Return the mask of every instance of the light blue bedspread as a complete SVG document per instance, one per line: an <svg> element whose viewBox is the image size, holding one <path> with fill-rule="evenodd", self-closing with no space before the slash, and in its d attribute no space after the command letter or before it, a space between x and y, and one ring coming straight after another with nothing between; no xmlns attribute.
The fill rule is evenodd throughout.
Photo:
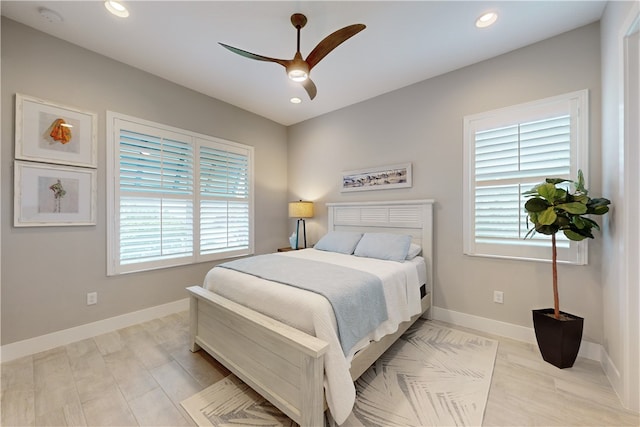
<svg viewBox="0 0 640 427"><path fill-rule="evenodd" d="M366 272L323 262L296 258L275 254L267 254L237 260L217 265L223 267L272 281L311 291L326 297L332 306L335 314L340 342L345 356L354 345L387 319L387 310L382 282L377 276Z"/></svg>

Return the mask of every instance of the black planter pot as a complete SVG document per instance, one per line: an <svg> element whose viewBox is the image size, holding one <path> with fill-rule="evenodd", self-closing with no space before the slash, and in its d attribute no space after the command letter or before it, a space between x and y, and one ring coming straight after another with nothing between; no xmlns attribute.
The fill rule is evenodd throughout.
<svg viewBox="0 0 640 427"><path fill-rule="evenodd" d="M558 320L553 317L554 309L532 309L534 328L539 348L543 358L546 362L550 363L559 368L567 368L572 367L579 351L583 329L584 319L574 315L562 312L560 312L571 319L567 320Z"/></svg>

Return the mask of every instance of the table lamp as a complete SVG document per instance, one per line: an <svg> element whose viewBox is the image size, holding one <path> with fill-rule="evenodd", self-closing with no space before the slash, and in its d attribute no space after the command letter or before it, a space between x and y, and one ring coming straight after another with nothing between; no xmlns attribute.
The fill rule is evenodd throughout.
<svg viewBox="0 0 640 427"><path fill-rule="evenodd" d="M289 202L288 206L289 218L298 218L297 222L296 231L296 247L293 249L299 249L299 232L300 222L302 222L303 229L304 243L304 248L308 247L307 246L306 237L306 227L304 218L312 218L314 214L313 202L300 200L293 202Z"/></svg>

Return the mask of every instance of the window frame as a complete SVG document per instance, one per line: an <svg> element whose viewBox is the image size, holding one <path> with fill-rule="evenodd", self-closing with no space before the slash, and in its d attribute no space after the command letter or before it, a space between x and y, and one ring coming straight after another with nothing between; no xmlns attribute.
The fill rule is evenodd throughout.
<svg viewBox="0 0 640 427"><path fill-rule="evenodd" d="M552 176L575 180L580 168L587 177L590 139L589 134L589 102L588 89L582 90L476 114L465 116L463 130L463 245L465 255L483 257L551 262L551 237L537 234L545 239L528 239L503 243L489 244L476 242L476 210L475 201L476 189L475 136L476 132L529 122L569 113L571 118L570 159L570 171L567 176L557 175ZM558 262L580 265L586 265L588 261L587 241L575 242L567 239L558 249ZM509 182L529 183L534 180L534 185L524 185L521 191L526 191L550 175L545 177L513 179ZM521 217L524 210L523 203L520 207Z"/></svg>
<svg viewBox="0 0 640 427"><path fill-rule="evenodd" d="M255 234L254 219L254 183L255 179L254 166L254 147L166 125L107 110L107 135L106 139L107 149L107 170L106 174L107 188L107 275L109 276L181 266L254 254L254 238ZM193 236L192 255L151 261L146 261L122 264L120 258L120 181L120 128L125 129L124 123L131 123L129 131L141 127L154 128L167 135L179 136L189 141L193 154L193 191L191 197L192 202ZM200 173L200 148L201 144L215 149L234 153L247 152L248 188L248 244L246 248L223 250L206 254L200 254L200 204L201 200Z"/></svg>

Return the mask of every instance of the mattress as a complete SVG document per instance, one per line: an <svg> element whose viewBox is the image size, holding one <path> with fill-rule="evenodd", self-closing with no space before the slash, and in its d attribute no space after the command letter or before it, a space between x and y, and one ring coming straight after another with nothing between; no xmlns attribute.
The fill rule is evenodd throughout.
<svg viewBox="0 0 640 427"><path fill-rule="evenodd" d="M350 364L354 354L365 347L371 342L396 331L400 323L406 321L421 311L420 296L420 286L426 282L426 262L421 256L402 263L361 257L311 249L280 253L284 257L296 257L330 263L369 272L379 277L383 284L389 318L359 342L345 355L340 345L337 333L337 326L331 305L327 299L318 294L294 287L273 282L225 268L213 268L207 273L203 286L211 291L321 339L330 345L325 358L325 391L327 403L335 421L341 423L351 412L355 399L355 388L349 372Z"/></svg>

